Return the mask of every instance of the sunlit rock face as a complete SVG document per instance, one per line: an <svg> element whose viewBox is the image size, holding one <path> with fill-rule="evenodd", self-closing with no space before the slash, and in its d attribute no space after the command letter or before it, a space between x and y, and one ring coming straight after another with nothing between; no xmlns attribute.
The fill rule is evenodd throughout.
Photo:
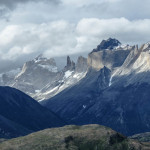
<svg viewBox="0 0 150 150"><path fill-rule="evenodd" d="M138 49L137 47L132 51L130 53L125 61L122 66L115 70L112 74L112 83L117 85L126 86L133 84L139 84L146 83L150 83L150 77L149 79L150 73L150 44L148 43L141 45L141 48Z"/></svg>
<svg viewBox="0 0 150 150"><path fill-rule="evenodd" d="M136 46L122 45L118 40L114 39L111 39L111 38L107 40L103 40L97 47L97 48L92 51L88 56L88 66L93 68L97 70L99 70L105 66L109 68L109 69L113 69L113 68L121 66L124 62L128 55L135 47Z"/></svg>

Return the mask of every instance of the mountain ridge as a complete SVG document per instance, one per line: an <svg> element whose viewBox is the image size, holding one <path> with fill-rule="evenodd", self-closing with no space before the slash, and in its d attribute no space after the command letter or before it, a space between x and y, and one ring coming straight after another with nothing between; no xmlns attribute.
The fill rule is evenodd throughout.
<svg viewBox="0 0 150 150"><path fill-rule="evenodd" d="M66 123L51 111L47 109L42 106L37 102L27 95L20 91L16 89L9 87L0 87L0 121L1 119L0 126L0 136L4 138L16 137L19 136L28 134L32 132L51 127L63 126Z"/></svg>
<svg viewBox="0 0 150 150"><path fill-rule="evenodd" d="M83 78L87 70L87 59L81 56L78 59L76 64L71 60L69 56L67 56L67 63L65 67L61 70L58 69L55 60L52 58L48 59L41 54L34 59L29 61L24 64L21 70L16 71L15 70L13 75L8 72L5 73L0 75L1 85L4 86L8 86L16 88L24 92L32 97L37 100L41 100L49 98L55 95L61 91L65 88L72 85L76 83L82 78Z"/></svg>

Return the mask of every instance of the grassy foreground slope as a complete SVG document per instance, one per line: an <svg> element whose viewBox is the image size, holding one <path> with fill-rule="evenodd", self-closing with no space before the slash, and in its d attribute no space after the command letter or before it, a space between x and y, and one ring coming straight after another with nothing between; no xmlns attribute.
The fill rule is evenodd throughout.
<svg viewBox="0 0 150 150"><path fill-rule="evenodd" d="M150 148L150 147L136 141L128 139L122 135L116 132L109 128L103 126L97 125L93 125L77 126L71 125L73 126L67 126L59 128L53 128L44 130L34 133L30 134L30 135L13 139L0 143L0 150L149 150Z"/></svg>

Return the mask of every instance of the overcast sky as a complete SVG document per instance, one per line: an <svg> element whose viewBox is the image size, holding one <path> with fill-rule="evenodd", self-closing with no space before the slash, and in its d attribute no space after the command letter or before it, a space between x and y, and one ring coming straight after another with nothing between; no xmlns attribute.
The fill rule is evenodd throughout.
<svg viewBox="0 0 150 150"><path fill-rule="evenodd" d="M74 55L87 54L100 43L102 39L106 39L110 37L119 39L121 43L138 44L144 43L150 41L150 0L0 0L0 71L12 65L21 64L25 61L30 59L41 53L48 57L63 57L67 55Z"/></svg>

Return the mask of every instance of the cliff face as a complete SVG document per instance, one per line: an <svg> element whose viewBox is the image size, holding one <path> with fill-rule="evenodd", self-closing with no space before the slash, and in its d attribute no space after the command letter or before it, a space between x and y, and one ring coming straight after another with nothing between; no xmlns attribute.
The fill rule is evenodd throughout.
<svg viewBox="0 0 150 150"><path fill-rule="evenodd" d="M78 58L76 66L76 72L81 73L82 72L86 72L88 67L87 62L87 58L85 58L81 56L79 57Z"/></svg>
<svg viewBox="0 0 150 150"><path fill-rule="evenodd" d="M113 69L113 68L121 66L130 52L130 50L114 50L116 51L108 50L102 50L104 51L93 52L88 55L88 66L94 68L95 70L99 70L105 66L109 68L109 69Z"/></svg>
<svg viewBox="0 0 150 150"><path fill-rule="evenodd" d="M67 64L64 69L64 71L71 70L69 71L74 71L75 69L75 64L73 60L72 62L69 56L67 56Z"/></svg>
<svg viewBox="0 0 150 150"><path fill-rule="evenodd" d="M122 65L129 54L130 52L136 48L135 46L123 45L121 45L121 44L118 40L114 39L110 39L106 40L103 40L97 47L97 48L92 51L88 56L88 61L87 59L88 65L88 66L93 68L94 69L98 71L99 70L105 66L111 70L116 67L120 67Z"/></svg>
<svg viewBox="0 0 150 150"><path fill-rule="evenodd" d="M130 53L126 59L122 66L115 70L112 74L112 84L114 84L116 86L122 86L135 85L139 84L146 83L150 84L150 77L149 79L150 73L150 44L148 43L144 44L143 44L141 48L136 48L130 52Z"/></svg>

